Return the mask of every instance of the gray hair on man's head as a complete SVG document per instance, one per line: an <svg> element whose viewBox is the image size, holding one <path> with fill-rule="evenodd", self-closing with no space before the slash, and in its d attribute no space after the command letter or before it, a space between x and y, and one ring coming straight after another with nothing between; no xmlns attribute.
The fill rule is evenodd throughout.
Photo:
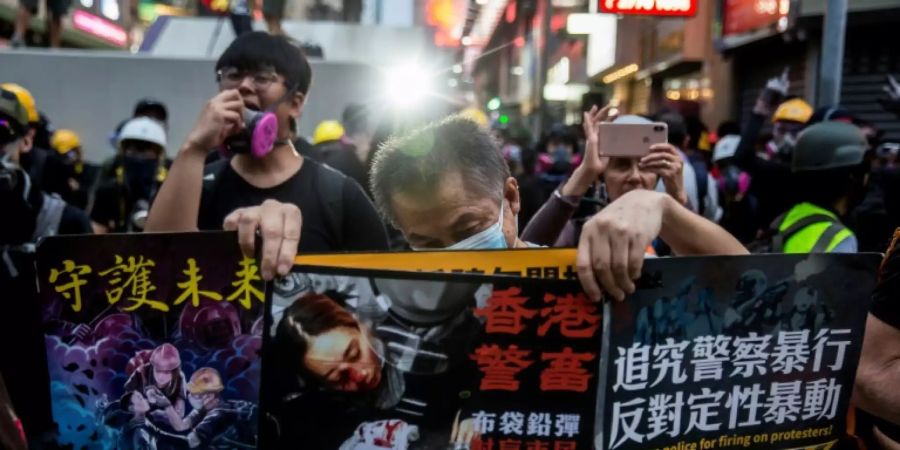
<svg viewBox="0 0 900 450"><path fill-rule="evenodd" d="M468 196L488 196L499 204L502 200L504 184L510 176L510 171L499 149L490 133L471 120L460 116L452 116L442 121L436 122L399 137L391 137L375 154L370 176L371 189L379 212L395 226L396 218L392 211L391 198L398 192L419 195L433 194L446 175L455 171L461 174Z"/></svg>

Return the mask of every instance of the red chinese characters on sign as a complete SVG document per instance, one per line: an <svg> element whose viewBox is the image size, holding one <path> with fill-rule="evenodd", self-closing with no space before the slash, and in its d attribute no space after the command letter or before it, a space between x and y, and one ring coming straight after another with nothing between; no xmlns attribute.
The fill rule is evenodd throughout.
<svg viewBox="0 0 900 450"><path fill-rule="evenodd" d="M545 303L553 305L541 309L541 317L546 319L538 329L538 335L544 337L553 325L558 325L560 332L564 337L575 338L592 338L600 326L601 319L597 303L588 299L582 292L576 295L569 294L562 296L555 296L547 293L544 298Z"/></svg>
<svg viewBox="0 0 900 450"><path fill-rule="evenodd" d="M516 376L526 368L532 365L534 361L526 359L531 354L531 350L521 350L515 344L505 348L495 345L482 344L475 352L472 357L484 374L480 384L481 391L493 390L518 391L520 383Z"/></svg>
<svg viewBox="0 0 900 450"><path fill-rule="evenodd" d="M484 308L476 309L474 313L476 317L486 317L485 331L492 334L496 333L503 334L518 334L527 328L522 319L529 319L537 315L536 311L524 308L524 304L528 301L528 297L520 296L522 290L514 287L504 290L494 291Z"/></svg>
<svg viewBox="0 0 900 450"><path fill-rule="evenodd" d="M599 8L600 12L607 13L631 15L672 16L679 16L688 17L696 15L698 6L698 0L599 0Z"/></svg>
<svg viewBox="0 0 900 450"><path fill-rule="evenodd" d="M548 367L543 370L540 377L540 390L545 391L565 391L586 392L589 387L589 381L593 376L583 365L594 360L597 355L590 353L574 353L570 347L565 347L560 353L543 353L541 357L542 361L550 361Z"/></svg>

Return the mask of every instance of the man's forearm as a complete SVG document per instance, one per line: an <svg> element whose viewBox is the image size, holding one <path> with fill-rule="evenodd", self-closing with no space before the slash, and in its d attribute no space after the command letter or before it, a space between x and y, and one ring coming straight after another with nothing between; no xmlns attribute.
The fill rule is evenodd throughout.
<svg viewBox="0 0 900 450"><path fill-rule="evenodd" d="M660 236L672 249L677 256L703 255L740 255L748 253L747 249L733 236L721 227L686 208L669 195L664 197L664 211Z"/></svg>
<svg viewBox="0 0 900 450"><path fill-rule="evenodd" d="M203 172L205 161L205 153L196 149L185 147L179 153L170 169L168 178L161 187L150 209L145 231L154 232L189 231L196 231L197 227L203 179Z"/></svg>

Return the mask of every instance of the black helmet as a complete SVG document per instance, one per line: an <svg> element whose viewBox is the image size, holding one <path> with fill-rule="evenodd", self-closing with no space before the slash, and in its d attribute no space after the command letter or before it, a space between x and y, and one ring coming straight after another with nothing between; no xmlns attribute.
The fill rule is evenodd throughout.
<svg viewBox="0 0 900 450"><path fill-rule="evenodd" d="M155 118L164 122L166 122L168 118L168 113L167 108L164 103L156 99L149 98L142 99L136 104L133 115L134 117L143 116L147 116Z"/></svg>
<svg viewBox="0 0 900 450"><path fill-rule="evenodd" d="M823 122L808 127L799 135L797 143L793 152L792 167L793 172L805 172L853 167L862 163L868 147L867 140L859 128L851 124L840 122Z"/></svg>

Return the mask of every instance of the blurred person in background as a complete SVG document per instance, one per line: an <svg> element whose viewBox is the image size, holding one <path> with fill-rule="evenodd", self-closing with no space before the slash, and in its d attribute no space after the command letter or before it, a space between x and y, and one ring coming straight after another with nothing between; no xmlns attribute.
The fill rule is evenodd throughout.
<svg viewBox="0 0 900 450"><path fill-rule="evenodd" d="M749 191L752 177L733 163L733 158L741 139L739 128L728 134L720 135L715 145L712 160L719 196L722 202L723 214L720 224L743 243L748 243L757 238L757 232L754 217L758 207L756 198Z"/></svg>
<svg viewBox="0 0 900 450"><path fill-rule="evenodd" d="M766 247L761 251L779 253L854 253L858 251L857 236L842 222L864 198L869 163L865 159L868 144L864 135L859 128L849 123L835 122L822 122L809 127L800 134L792 153L792 171L797 180L796 204L775 219L763 243Z"/></svg>
<svg viewBox="0 0 900 450"><path fill-rule="evenodd" d="M103 179L96 189L94 204L90 214L95 233L126 232L143 231L150 203L167 175L165 152L167 141L166 131L161 123L148 117L138 117L128 121L118 134L118 153L112 166L113 176L109 179Z"/></svg>
<svg viewBox="0 0 900 450"><path fill-rule="evenodd" d="M61 234L83 234L92 232L86 213L68 204L58 196L44 193L31 180L28 174L21 165L21 157L31 150L32 142L27 112L14 93L0 88L0 203L6 216L0 227L0 245L5 253L8 249L19 250L29 253L34 251L33 245L41 238Z"/></svg>
<svg viewBox="0 0 900 450"><path fill-rule="evenodd" d="M362 186L368 185L368 171L367 164L374 128L371 122L368 109L364 104L349 104L343 111L341 123L330 125L336 131L332 134L337 135L338 127L342 125L340 136L318 147L319 161L341 172L354 180Z"/></svg>
<svg viewBox="0 0 900 450"><path fill-rule="evenodd" d="M860 251L880 252L892 237L892 230L900 221L900 168L897 164L900 144L893 142L882 141L884 134L869 122L857 120L855 122L866 136L871 152L870 158L872 166L868 181L868 190L862 203L854 210L849 219L849 224L858 234ZM890 75L883 89L886 95L878 100L885 111L895 114L896 118L900 120L900 84Z"/></svg>
<svg viewBox="0 0 900 450"><path fill-rule="evenodd" d="M41 116L37 108L35 100L32 94L26 89L20 85L12 83L2 83L0 87L14 94L27 113L28 122L27 130L29 145L29 150L25 151L21 156L20 164L23 169L27 171L33 184L39 187L42 186L45 162L50 153L47 147L35 145L36 140L46 141L48 139L39 139L38 133L41 128Z"/></svg>
<svg viewBox="0 0 900 450"><path fill-rule="evenodd" d="M492 131L502 154L509 167L511 173L516 179L518 183L521 202L521 208L518 218L519 229L523 229L547 199L543 183L535 174L537 159L537 154L529 144L528 132L524 128L509 127L498 124L494 125Z"/></svg>
<svg viewBox="0 0 900 450"><path fill-rule="evenodd" d="M284 37L251 31L235 39L215 63L219 93L209 101L180 149L169 174L153 203L147 224L147 231L182 231L240 229L239 237L242 248L248 255L253 255L255 231L260 228L268 238L263 241L261 273L265 279L271 279L275 274L286 275L293 261L288 257L298 252L374 251L387 249L387 239L378 215L362 188L350 178L299 154L292 144L295 134L290 123L300 117L311 82L311 69L302 51ZM208 151L221 148L231 153L230 157L204 167ZM290 219L291 228L277 230L275 238L269 230L273 214L281 227Z"/></svg>
<svg viewBox="0 0 900 450"><path fill-rule="evenodd" d="M162 102L153 98L145 98L140 100L139 100L135 106L132 118L147 117L155 120L161 123L164 128L168 129L168 110L165 104Z"/></svg>
<svg viewBox="0 0 900 450"><path fill-rule="evenodd" d="M539 152L535 172L544 184L544 189L547 196L571 175L573 171L582 161L582 156L578 151L578 143L577 136L565 124L554 124L550 131L538 145Z"/></svg>
<svg viewBox="0 0 900 450"><path fill-rule="evenodd" d="M777 216L795 204L796 183L791 171L790 160L797 135L811 118L812 109L800 99L796 99L783 102L789 88L788 74L786 70L780 77L770 79L758 96L751 115L744 124L739 145L735 152L732 162L752 178L749 191L758 201L759 208L753 226L758 230L765 230ZM758 155L756 145L765 122L771 118L774 123L773 136L770 142L766 144L764 155Z"/></svg>
<svg viewBox="0 0 900 450"><path fill-rule="evenodd" d="M718 202L718 193L715 187L715 182L709 174L709 168L700 150L692 146L692 137L689 133L687 124L683 116L676 112L665 112L656 116L656 121L667 124L668 134L668 142L676 151L681 158L684 165L682 172L684 189L687 196L687 206L710 220L716 221L720 219L722 214ZM666 188L661 181L656 189L661 192L666 192ZM699 129L698 135L694 143L699 143Z"/></svg>
<svg viewBox="0 0 900 450"><path fill-rule="evenodd" d="M873 169L896 169L898 166L898 162L900 154L900 142L883 142L876 147L874 165Z"/></svg>
<svg viewBox="0 0 900 450"><path fill-rule="evenodd" d="M33 145L37 148L45 149L49 154L52 149L51 138L55 132L55 128L46 114L42 112L38 111L39 119L35 126L35 132Z"/></svg>
<svg viewBox="0 0 900 450"><path fill-rule="evenodd" d="M55 131L51 139L51 147L53 151L46 161L44 180L44 190L49 193L57 193L68 203L83 210L87 209L99 171L98 167L84 161L80 138L78 134L71 130L65 129Z"/></svg>
<svg viewBox="0 0 900 450"><path fill-rule="evenodd" d="M324 120L319 123L314 130L311 142L313 146L317 147L315 154L320 156L320 147L334 143L339 142L345 133L343 125L339 122L335 120Z"/></svg>
<svg viewBox="0 0 900 450"><path fill-rule="evenodd" d="M267 27L269 33L273 35L283 35L282 22L284 15L286 0L262 0L262 8L263 14Z"/></svg>
<svg viewBox="0 0 900 450"><path fill-rule="evenodd" d="M50 47L57 48L61 48L62 38L62 19L66 14L70 6L70 0L45 0L46 8L48 16L49 39ZM24 47L25 43L26 34L33 16L38 13L39 5L39 0L20 0L18 9L15 20L15 28L10 42L13 48Z"/></svg>

